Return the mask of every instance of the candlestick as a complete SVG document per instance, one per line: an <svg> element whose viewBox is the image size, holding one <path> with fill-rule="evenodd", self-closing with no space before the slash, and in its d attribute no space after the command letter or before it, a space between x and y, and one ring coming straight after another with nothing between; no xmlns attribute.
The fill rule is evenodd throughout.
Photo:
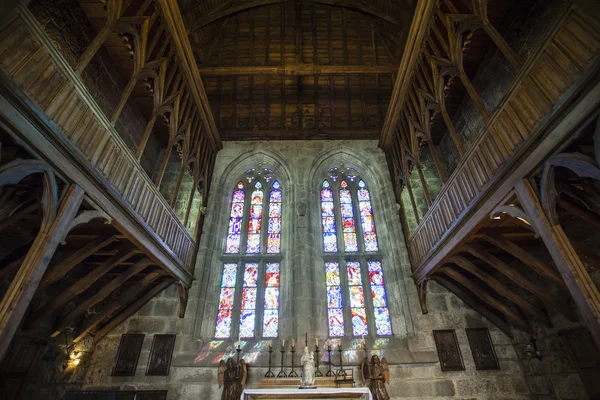
<svg viewBox="0 0 600 400"><path fill-rule="evenodd" d="M315 374L316 377L323 377L323 375L319 367L319 351L318 340L317 338L316 343L317 343L315 351L316 354L315 359L315 365L316 369Z"/></svg>
<svg viewBox="0 0 600 400"><path fill-rule="evenodd" d="M266 378L270 378L275 377L274 373L271 371L272 359L272 347L273 346L269 345L269 351L268 349L269 355L269 357L268 370L265 375Z"/></svg>
<svg viewBox="0 0 600 400"><path fill-rule="evenodd" d="M286 376L291 377L298 377L298 375L295 369L294 363L295 353L294 339L292 339L291 358L291 370L289 374Z"/></svg>
<svg viewBox="0 0 600 400"><path fill-rule="evenodd" d="M277 376L277 378L283 378L287 377L287 375L284 370L284 352L285 354L284 346L285 340L282 342L282 346L280 351L281 353L281 368Z"/></svg>
<svg viewBox="0 0 600 400"><path fill-rule="evenodd" d="M327 350L328 354L328 358L329 364L328 371L326 374L327 377L331 377L335 375L334 374L332 370L331 348L331 346L332 345L328 344L328 348Z"/></svg>
<svg viewBox="0 0 600 400"><path fill-rule="evenodd" d="M237 360L239 366L239 361L240 357L241 349L239 346L236 350L237 354Z"/></svg>
<svg viewBox="0 0 600 400"><path fill-rule="evenodd" d="M305 336L305 346L308 346L308 334L306 331Z"/></svg>
<svg viewBox="0 0 600 400"><path fill-rule="evenodd" d="M336 373L336 377L341 377L345 379L345 378L347 374L345 370L344 371L343 363L342 352L343 352L341 344L338 347L339 355L340 353L340 368Z"/></svg>

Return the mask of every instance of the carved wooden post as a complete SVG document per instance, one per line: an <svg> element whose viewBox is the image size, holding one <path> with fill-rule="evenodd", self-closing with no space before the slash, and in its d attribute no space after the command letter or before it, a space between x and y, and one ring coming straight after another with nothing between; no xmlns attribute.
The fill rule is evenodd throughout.
<svg viewBox="0 0 600 400"><path fill-rule="evenodd" d="M71 223L79 209L84 193L83 189L76 185L70 185L58 209L52 199L56 200L56 185L53 172L49 168L36 161L38 170L20 173L19 169L23 170L23 165L12 166L8 164L4 169L0 169L0 185L16 183L29 174L39 172L43 172L46 177L42 203L44 211L44 218L41 228L15 277L0 304L0 359L3 357L15 333L55 251L68 231Z"/></svg>
<svg viewBox="0 0 600 400"><path fill-rule="evenodd" d="M584 321L591 333L596 343L600 348L600 294L560 224L551 222L546 215L534 188L530 181L524 180L516 184L516 193L523 208L528 215L534 228L544 242L569 290L580 310Z"/></svg>

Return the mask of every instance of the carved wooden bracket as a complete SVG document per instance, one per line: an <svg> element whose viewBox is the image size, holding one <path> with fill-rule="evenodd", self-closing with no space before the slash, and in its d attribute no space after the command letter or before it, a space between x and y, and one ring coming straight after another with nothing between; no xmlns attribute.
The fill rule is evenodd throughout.
<svg viewBox="0 0 600 400"><path fill-rule="evenodd" d="M56 216L58 205L58 189L54 173L49 165L39 160L29 160L17 159L0 167L0 187L6 185L19 183L24 178L32 174L38 173L42 173L44 177L43 186L43 191L41 203L42 204L43 216L42 224L40 228L40 232L46 232L50 227Z"/></svg>
<svg viewBox="0 0 600 400"><path fill-rule="evenodd" d="M112 224L112 218L108 214L101 210L86 210L80 212L77 216L71 223L68 229L68 233L77 227L85 224L94 219L99 218L104 219L106 224ZM60 243L63 245L67 242L64 240Z"/></svg>
<svg viewBox="0 0 600 400"><path fill-rule="evenodd" d="M546 162L542 173L540 186L541 196L541 201L544 212L552 224L559 224L556 206L559 196L556 184L555 167L561 167L566 168L574 172L578 177L585 178L591 178L600 181L600 169L593 159L580 153L562 153L552 157ZM595 144L596 146L596 136L599 132L595 132Z"/></svg>
<svg viewBox="0 0 600 400"><path fill-rule="evenodd" d="M180 303L179 313L178 314L179 318L184 318L186 309L187 307L189 291L189 287L185 286L185 285L182 281L178 281L177 283L178 287L178 291Z"/></svg>

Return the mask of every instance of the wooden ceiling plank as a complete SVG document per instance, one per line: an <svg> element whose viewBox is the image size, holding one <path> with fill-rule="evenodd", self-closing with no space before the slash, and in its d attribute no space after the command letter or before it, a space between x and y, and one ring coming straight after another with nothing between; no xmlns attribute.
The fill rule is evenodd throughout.
<svg viewBox="0 0 600 400"><path fill-rule="evenodd" d="M459 272L452 269L446 269L442 272L447 276L463 286L484 302L502 314L517 327L527 332L531 332L531 329L525 319L507 306L490 295L475 283Z"/></svg>
<svg viewBox="0 0 600 400"><path fill-rule="evenodd" d="M484 282L501 296L517 305L524 311L534 317L548 327L552 327L552 324L548 316L537 308L524 298L509 288L491 275L487 273L465 258L461 256L454 256L449 261L472 274Z"/></svg>
<svg viewBox="0 0 600 400"><path fill-rule="evenodd" d="M32 314L27 323L28 327L31 327L33 323L53 312L77 295L82 293L115 267L135 254L135 250L131 244L127 243L120 246L119 251L99 266L95 268L79 280L58 295L52 298L43 306Z"/></svg>
<svg viewBox="0 0 600 400"><path fill-rule="evenodd" d="M507 264L495 256L487 252L482 246L473 243L466 246L464 249L471 254L484 262L509 279L510 281L537 297L550 307L558 311L571 320L576 320L577 318L573 310L565 303L560 301L547 290L533 283L524 275L516 269L511 267Z"/></svg>
<svg viewBox="0 0 600 400"><path fill-rule="evenodd" d="M107 246L117 240L115 234L107 237L104 236L98 237L67 257L55 263L46 273L38 288L42 289L57 281L66 275L70 271L90 256L94 254L99 250Z"/></svg>
<svg viewBox="0 0 600 400"><path fill-rule="evenodd" d="M163 276L158 270L147 275L137 284L133 288L122 295L112 300L103 307L98 313L93 315L84 322L83 327L72 341L76 343L82 339L92 330L106 319L135 299L151 284Z"/></svg>
<svg viewBox="0 0 600 400"><path fill-rule="evenodd" d="M529 252L505 238L497 235L484 235L483 239L507 252L527 265L540 275L549 279L561 287L565 287L565 284L558 271L547 265Z"/></svg>
<svg viewBox="0 0 600 400"><path fill-rule="evenodd" d="M126 281L144 270L151 264L151 260L144 258L133 265L121 274L119 275L93 295L77 305L77 307L70 312L58 322L54 331L50 336L55 337L68 326L91 307L107 298L111 293L122 285Z"/></svg>

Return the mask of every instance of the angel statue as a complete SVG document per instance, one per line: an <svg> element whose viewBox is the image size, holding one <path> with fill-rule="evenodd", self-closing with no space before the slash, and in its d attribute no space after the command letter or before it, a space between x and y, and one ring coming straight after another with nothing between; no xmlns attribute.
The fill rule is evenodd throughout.
<svg viewBox="0 0 600 400"><path fill-rule="evenodd" d="M315 376L315 365L314 354L308 350L308 346L305 346L303 355L301 359L301 363L303 366L303 370L301 386L303 388L314 388Z"/></svg>
<svg viewBox="0 0 600 400"><path fill-rule="evenodd" d="M221 398L221 400L236 400L240 399L247 376L247 368L245 360L241 359L238 363L232 358L228 358L227 362L220 360L218 368L218 379L219 389L224 386Z"/></svg>
<svg viewBox="0 0 600 400"><path fill-rule="evenodd" d="M368 361L368 357L365 357L361 365L361 370L363 381L369 379L369 389L371 392L373 400L389 400L390 398L385 387L385 383L390 383L390 375L388 363L385 357L381 359L376 355L371 356L371 362Z"/></svg>

